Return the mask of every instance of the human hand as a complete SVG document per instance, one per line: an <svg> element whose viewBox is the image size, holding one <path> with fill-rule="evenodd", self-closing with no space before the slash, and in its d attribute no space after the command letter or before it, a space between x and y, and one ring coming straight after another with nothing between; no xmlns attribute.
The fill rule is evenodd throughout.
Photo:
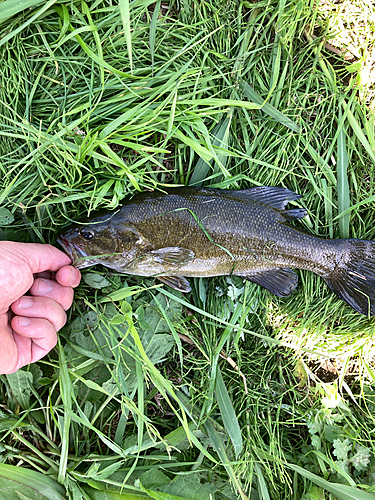
<svg viewBox="0 0 375 500"><path fill-rule="evenodd" d="M81 276L79 271L72 266L70 258L64 253L51 245L0 241L0 374L12 373L30 363L37 361L47 354L56 344L57 340L56 332L66 323L66 311L71 306L73 299L73 288L79 284Z"/></svg>

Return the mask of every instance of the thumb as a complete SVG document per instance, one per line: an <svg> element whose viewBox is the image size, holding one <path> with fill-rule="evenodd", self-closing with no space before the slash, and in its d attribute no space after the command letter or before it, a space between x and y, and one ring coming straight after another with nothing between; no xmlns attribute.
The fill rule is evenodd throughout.
<svg viewBox="0 0 375 500"><path fill-rule="evenodd" d="M32 273L39 273L45 271L57 271L62 267L71 264L71 259L63 252L49 244L20 243L12 242L2 242L11 245L10 251L15 255L16 255L28 264Z"/></svg>

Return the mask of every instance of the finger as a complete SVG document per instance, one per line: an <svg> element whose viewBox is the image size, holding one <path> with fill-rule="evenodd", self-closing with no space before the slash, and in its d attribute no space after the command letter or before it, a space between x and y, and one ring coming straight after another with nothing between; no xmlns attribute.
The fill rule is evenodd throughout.
<svg viewBox="0 0 375 500"><path fill-rule="evenodd" d="M75 287L79 285L81 278L81 274L79 270L72 266L63 266L56 274L56 279L61 285L66 286Z"/></svg>
<svg viewBox="0 0 375 500"><path fill-rule="evenodd" d="M16 317L12 319L11 325L14 332L13 337L18 350L18 358L16 367L14 371L30 363L36 362L47 354L57 343L57 337L56 330L52 324L47 319L39 318Z"/></svg>
<svg viewBox="0 0 375 500"><path fill-rule="evenodd" d="M34 276L35 280L37 278L42 278L54 280L56 275L54 273L47 271L46 271L39 273L35 273Z"/></svg>
<svg viewBox="0 0 375 500"><path fill-rule="evenodd" d="M17 253L24 261L28 263L32 273L38 273L49 270L50 271L57 271L62 267L71 264L71 260L68 255L51 245L28 243L19 243L17 246Z"/></svg>
<svg viewBox="0 0 375 500"><path fill-rule="evenodd" d="M54 300L56 302L65 310L67 310L71 307L73 300L74 293L72 288L67 286L63 286L53 280L48 280L43 278L39 278L34 281L34 283L30 289L30 293L32 296L43 297L47 297Z"/></svg>
<svg viewBox="0 0 375 500"><path fill-rule="evenodd" d="M60 330L66 321L66 314L63 308L54 300L47 297L23 296L12 304L11 308L14 314L17 315L18 319L14 318L11 320L21 321L20 318L42 318L48 320L54 327L56 331Z"/></svg>

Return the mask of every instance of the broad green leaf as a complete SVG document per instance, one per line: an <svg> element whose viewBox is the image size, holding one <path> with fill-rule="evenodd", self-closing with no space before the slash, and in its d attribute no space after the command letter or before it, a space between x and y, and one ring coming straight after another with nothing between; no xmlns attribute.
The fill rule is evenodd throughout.
<svg viewBox="0 0 375 500"><path fill-rule="evenodd" d="M140 478L140 487L156 500L167 500L171 499L176 500L212 500L215 496L217 489L214 484L205 481L202 485L198 474L191 474L178 476L171 481L168 476L157 470L151 470L144 473Z"/></svg>
<svg viewBox="0 0 375 500"><path fill-rule="evenodd" d="M152 338L148 344L146 349L146 353L151 361L155 364L159 363L164 360L168 352L172 349L175 344L175 341L172 335L168 334L155 334Z"/></svg>
<svg viewBox="0 0 375 500"><path fill-rule="evenodd" d="M15 419L11 418L0 418L0 432L6 431L12 429L10 430L17 429L26 429L33 426L30 424L21 420L19 421Z"/></svg>
<svg viewBox="0 0 375 500"><path fill-rule="evenodd" d="M145 488L153 488L170 483L170 478L165 474L161 471L155 468L151 468L140 476L140 480L142 484Z"/></svg>
<svg viewBox="0 0 375 500"><path fill-rule="evenodd" d="M4 208L0 208L0 227L8 226L8 225L12 224L14 220L14 216L13 215L8 209Z"/></svg>
<svg viewBox="0 0 375 500"><path fill-rule="evenodd" d="M106 287L110 285L110 282L103 276L99 274L90 272L86 272L88 273L83 274L83 279L86 284L93 288L100 289Z"/></svg>
<svg viewBox="0 0 375 500"><path fill-rule="evenodd" d="M28 409L30 405L30 397L32 392L32 388L33 378L32 374L23 370L19 370L16 372L11 374L5 375L8 381L12 392L14 397L21 407L23 409Z"/></svg>
<svg viewBox="0 0 375 500"><path fill-rule="evenodd" d="M171 304L168 304L169 314L167 312L165 307L167 303L163 306L162 302L166 299L161 293L159 296L153 298L158 307L161 314L162 314L163 318L167 324L169 330L172 334L174 341L176 344L179 352L181 372L183 371L183 363L182 344L177 332L175 328L172 320L175 320L177 315L182 313L181 308L175 309L171 308ZM143 316L142 320L139 324L145 323L148 327L145 329L150 329L151 325L147 322ZM168 343L172 340L168 335ZM158 300L161 299L162 303Z"/></svg>

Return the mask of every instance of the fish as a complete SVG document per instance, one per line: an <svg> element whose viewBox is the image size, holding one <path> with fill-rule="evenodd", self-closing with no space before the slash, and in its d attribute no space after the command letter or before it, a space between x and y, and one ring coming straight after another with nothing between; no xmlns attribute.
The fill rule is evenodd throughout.
<svg viewBox="0 0 375 500"><path fill-rule="evenodd" d="M375 316L375 241L352 239L327 239L314 236L289 223L307 216L305 208L287 208L288 203L300 199L300 195L286 188L267 186L259 186L242 190L224 190L209 188L180 187L166 188L161 191L147 191L137 194L114 211L102 211L83 221L72 225L62 232L57 241L70 257L77 268L81 269L100 264L118 272L136 276L155 277L163 283L184 293L191 292L188 277L210 277L222 275L235 275L258 284L280 297L288 296L297 288L298 276L294 269L302 269L311 271L322 277L332 291L356 311L367 316Z"/></svg>

